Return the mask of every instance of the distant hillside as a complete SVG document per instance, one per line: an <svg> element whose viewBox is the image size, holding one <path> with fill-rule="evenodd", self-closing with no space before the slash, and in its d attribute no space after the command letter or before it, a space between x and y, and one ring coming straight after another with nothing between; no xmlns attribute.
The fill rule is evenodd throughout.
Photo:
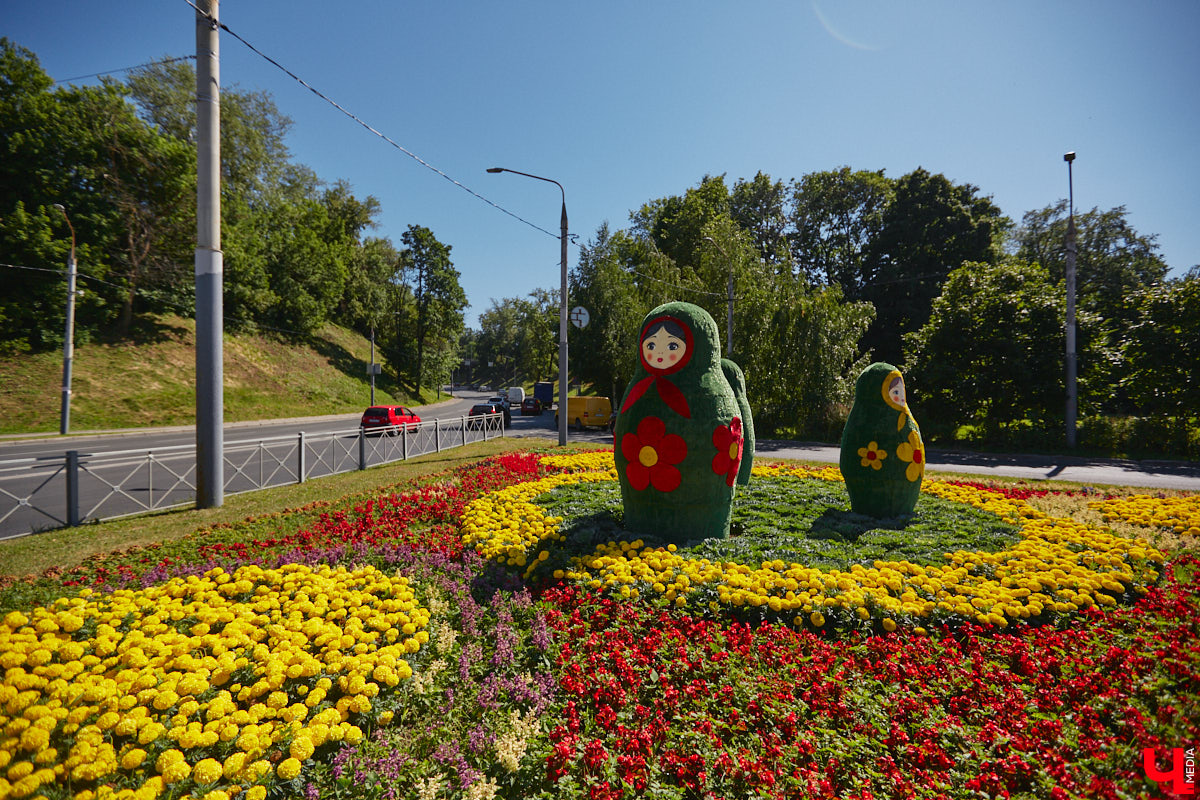
<svg viewBox="0 0 1200 800"><path fill-rule="evenodd" d="M235 421L356 412L368 406L371 391L365 369L370 357L370 341L353 332L330 324L308 343L296 343L265 334L226 334L224 341L224 420ZM77 346L74 356L70 430L74 432L195 423L195 321L167 316L148 328L143 328L135 340L116 343L91 343ZM61 400L62 352L0 357L0 433L58 432ZM376 402L419 403L425 401L409 396L386 375L377 378Z"/></svg>

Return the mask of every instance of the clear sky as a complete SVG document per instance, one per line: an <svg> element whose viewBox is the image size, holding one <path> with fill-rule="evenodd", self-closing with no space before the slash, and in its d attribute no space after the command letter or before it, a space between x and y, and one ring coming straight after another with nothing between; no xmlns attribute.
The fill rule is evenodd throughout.
<svg viewBox="0 0 1200 800"><path fill-rule="evenodd" d="M472 191L544 231L509 216L362 128L227 33L221 32L221 84L269 92L294 125L287 140L293 156L328 182L345 179L359 196L375 195L383 205L377 234L397 244L408 224L424 225L448 246L469 300L468 325L495 300L558 287L560 193L554 185L484 170L497 165L554 179L564 185L571 230L586 244L601 223L627 228L629 213L651 199L685 192L707 174L725 174L728 185L761 171L784 181L844 165L898 177L918 167L976 186L1014 220L1068 196L1067 150L1077 151L1073 177L1076 209L1125 207L1137 231L1155 235L1173 276L1200 262L1200 4L1194 0L1011 0L983 3L954 0L674 0L456 2L222 0L221 23L386 136ZM0 0L0 34L33 51L52 78L80 83L165 56L195 55L195 13L185 0Z"/></svg>

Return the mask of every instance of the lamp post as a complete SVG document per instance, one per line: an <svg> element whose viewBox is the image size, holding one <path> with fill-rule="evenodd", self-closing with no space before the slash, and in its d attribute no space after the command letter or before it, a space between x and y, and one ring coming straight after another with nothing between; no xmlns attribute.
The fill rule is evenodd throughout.
<svg viewBox="0 0 1200 800"><path fill-rule="evenodd" d="M732 339L734 300L733 285L733 265L728 255L720 245L712 237L706 236L702 238L713 245L725 257L728 267L727 302L727 318L726 355L732 358Z"/></svg>
<svg viewBox="0 0 1200 800"><path fill-rule="evenodd" d="M1065 324L1066 346L1066 404L1065 411L1066 441L1068 448L1075 448L1076 442L1077 386L1076 321L1076 230L1073 214L1073 186L1072 163L1077 155L1072 151L1065 154L1063 158L1068 165L1069 191L1069 216L1066 237L1066 266L1065 270L1066 294L1066 320Z"/></svg>
<svg viewBox="0 0 1200 800"><path fill-rule="evenodd" d="M73 350L73 336L76 284L76 237L74 229L63 205L54 203L55 208L61 212L71 232L71 247L67 262L68 280L62 381L60 419L60 435L65 435L69 432Z"/></svg>
<svg viewBox="0 0 1200 800"><path fill-rule="evenodd" d="M565 191L560 183L551 179L501 167L487 168L488 173L497 173L508 172L555 184L562 194L562 204L560 230L560 265L561 269L559 351L559 446L565 446L568 441L568 420L567 397L569 384L568 379L568 318L567 277L568 220L565 202Z"/></svg>

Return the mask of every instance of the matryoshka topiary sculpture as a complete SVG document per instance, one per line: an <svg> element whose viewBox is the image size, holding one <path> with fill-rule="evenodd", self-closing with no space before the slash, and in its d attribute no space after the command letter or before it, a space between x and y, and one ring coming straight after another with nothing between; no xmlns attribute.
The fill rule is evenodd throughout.
<svg viewBox="0 0 1200 800"><path fill-rule="evenodd" d="M919 496L925 465L925 451L917 424L908 408L902 375L894 366L880 361L866 368L857 379L854 401L841 440L840 467L854 512L878 518L898 517L912 514Z"/></svg>
<svg viewBox="0 0 1200 800"><path fill-rule="evenodd" d="M728 535L733 497L743 458L743 424L739 403L722 367L717 326L711 316L697 305L674 301L653 309L644 319L639 338L639 368L626 391L616 423L614 456L621 489L625 529L677 544Z"/></svg>
<svg viewBox="0 0 1200 800"><path fill-rule="evenodd" d="M737 484L748 485L752 471L755 446L753 418L748 399L744 375L740 367L730 359L724 357L721 361L722 371L734 392L739 408L742 426L741 463L737 477ZM733 457L732 442L729 442L730 457ZM720 443L714 439L714 443L720 447Z"/></svg>

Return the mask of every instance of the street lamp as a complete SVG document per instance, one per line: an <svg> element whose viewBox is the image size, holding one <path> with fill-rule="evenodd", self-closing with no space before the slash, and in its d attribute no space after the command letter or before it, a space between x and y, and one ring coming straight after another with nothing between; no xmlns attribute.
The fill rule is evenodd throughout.
<svg viewBox="0 0 1200 800"><path fill-rule="evenodd" d="M568 220L565 202L565 191L560 183L551 179L501 167L493 167L486 170L490 173L508 172L555 184L562 194L560 246L561 284L560 295L559 390L560 405L559 410L559 446L565 446L568 441L568 409L567 405L568 381L568 329L567 264Z"/></svg>
<svg viewBox="0 0 1200 800"><path fill-rule="evenodd" d="M71 232L71 247L67 263L68 273L68 281L62 381L60 419L60 435L66 435L69 431L73 349L73 337L76 283L76 238L74 229L63 205L54 203L54 207L61 212Z"/></svg>
<svg viewBox="0 0 1200 800"><path fill-rule="evenodd" d="M1066 372L1066 405L1065 410L1066 440L1068 448L1075 448L1076 442L1077 386L1076 321L1076 230L1073 214L1073 186L1072 163L1077 155L1072 151L1062 156L1068 165L1069 189L1069 216L1066 237Z"/></svg>
<svg viewBox="0 0 1200 800"><path fill-rule="evenodd" d="M733 285L733 264L728 255L720 245L711 236L706 236L702 238L713 245L725 258L728 266L727 313L727 338L726 355L732 358L732 341L733 319L734 300Z"/></svg>

